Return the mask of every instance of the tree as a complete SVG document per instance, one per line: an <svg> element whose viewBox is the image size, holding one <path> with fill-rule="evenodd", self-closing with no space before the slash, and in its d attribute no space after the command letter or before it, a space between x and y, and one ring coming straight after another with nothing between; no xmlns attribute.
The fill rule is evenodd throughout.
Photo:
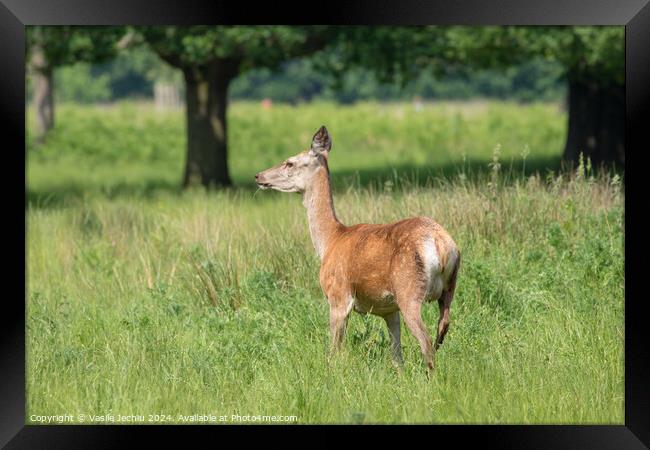
<svg viewBox="0 0 650 450"><path fill-rule="evenodd" d="M227 162L227 93L230 82L241 72L254 67L275 67L282 61L316 51L324 46L327 27L269 26L200 26L182 27L169 26L165 27L143 27L138 30L152 49L166 62L182 71L185 83L187 131L187 155L183 182L184 186L199 184L206 186L227 186L231 184Z"/></svg>
<svg viewBox="0 0 650 450"><path fill-rule="evenodd" d="M581 152L597 165L615 163L624 166L625 158L625 76L624 27L576 27L565 29L556 29L542 37L545 51L552 57L562 62L565 67L565 76L568 82L568 102L569 114L568 135L563 156L565 160L576 162Z"/></svg>
<svg viewBox="0 0 650 450"><path fill-rule="evenodd" d="M538 56L561 63L564 69L561 75L568 83L568 132L563 155L564 161L577 162L581 153L596 165L624 164L625 109L624 30L622 26L594 27L489 27L481 29L455 28L449 30L448 39L459 48L468 62L481 66L505 66Z"/></svg>
<svg viewBox="0 0 650 450"><path fill-rule="evenodd" d="M118 40L124 35L124 28L111 26L97 27L73 26L29 26L27 30L27 61L33 76L34 86L33 98L36 114L36 140L41 142L45 135L54 125L53 76L53 72L56 67L81 61L88 62L101 62L115 55L118 49Z"/></svg>
<svg viewBox="0 0 650 450"><path fill-rule="evenodd" d="M563 70L560 75L568 82L568 132L563 157L565 161L577 161L581 152L595 164L624 164L625 109L624 104L624 27L437 27L363 27L345 30L340 34L337 56L341 67L351 63L373 68L384 79L408 80L424 66L432 67L440 74L451 67L488 68L502 68L540 57L561 63Z"/></svg>

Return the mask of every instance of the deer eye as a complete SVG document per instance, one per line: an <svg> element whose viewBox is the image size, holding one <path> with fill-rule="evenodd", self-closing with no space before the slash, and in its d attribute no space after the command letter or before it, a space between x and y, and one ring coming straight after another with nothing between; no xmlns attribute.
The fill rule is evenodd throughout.
<svg viewBox="0 0 650 450"><path fill-rule="evenodd" d="M291 168L295 165L292 163L287 161L286 163L285 161L285 167L287 168Z"/></svg>

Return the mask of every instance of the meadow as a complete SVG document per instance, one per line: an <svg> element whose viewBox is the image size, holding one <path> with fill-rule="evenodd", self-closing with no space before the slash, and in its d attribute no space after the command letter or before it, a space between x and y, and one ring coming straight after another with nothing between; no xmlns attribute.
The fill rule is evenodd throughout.
<svg viewBox="0 0 650 450"><path fill-rule="evenodd" d="M472 103L432 103L417 111L411 104L363 103L351 106L323 103L263 108L254 103L234 103L229 110L230 169L236 188L219 191L180 190L185 141L183 111L155 111L150 104L129 103L104 106L57 105L57 126L42 146L27 145L27 416L62 414L108 415L162 415L167 422L183 423L182 415L295 415L298 423L556 423L623 424L624 416L624 194L619 174L597 173L587 165L560 171L559 159L566 130L566 115L557 104ZM319 263L309 237L304 209L297 195L255 191L252 175L307 147L314 131L325 123L333 138L331 162L336 213L343 223L387 222L418 214L432 217L447 229L464 252L448 335L437 355L434 377L427 379L417 342L401 324L405 366L400 373L391 366L388 333L381 318L351 314L343 353L328 360L328 307L318 284ZM424 308L424 320L433 331L439 313L435 304Z"/></svg>

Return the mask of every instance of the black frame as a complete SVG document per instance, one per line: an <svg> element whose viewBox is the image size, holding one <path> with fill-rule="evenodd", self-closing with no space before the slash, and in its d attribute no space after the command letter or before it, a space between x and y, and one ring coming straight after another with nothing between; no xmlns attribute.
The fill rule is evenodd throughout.
<svg viewBox="0 0 650 450"><path fill-rule="evenodd" d="M315 24L386 25L464 24L469 25L625 25L626 31L626 215L625 219L626 231L635 245L626 245L625 372L625 425L527 426L436 426L434 430L424 430L429 441L439 442L446 437L453 437L456 446L466 440L478 438L485 445L509 448L647 448L650 444L650 367L650 346L644 330L645 317L642 313L644 297L634 296L642 285L630 275L630 267L640 266L642 252L637 243L642 236L633 227L640 223L636 212L629 205L639 197L635 172L639 171L641 151L646 150L650 107L650 3L646 0L555 0L543 2L514 0L443 0L387 2L375 0L289 4L283 9L273 2L258 5L210 0L175 1L171 0L117 2L109 0L0 0L0 51L3 71L0 83L1 115L8 128L11 145L6 145L4 155L7 167L24 167L27 157L14 150L25 146L25 40L25 25L49 25L179 24L210 23L262 24L275 23L290 24L311 23ZM113 447L130 443L137 433L168 439L178 430L204 434L236 429L245 432L248 427L104 426L25 426L25 304L8 294L1 320L2 344L0 360L3 369L0 393L0 444L8 448L95 447ZM26 232L25 214L22 221L13 218L25 213L26 204L20 200L19 184L25 175L13 170L10 177L2 177L4 201L11 204L13 211L6 236ZM26 298L26 257L17 244L15 262L9 265L12 281L25 280L24 302ZM373 427L373 434L380 436L387 431L385 427ZM271 432L282 432L284 427L264 427Z"/></svg>

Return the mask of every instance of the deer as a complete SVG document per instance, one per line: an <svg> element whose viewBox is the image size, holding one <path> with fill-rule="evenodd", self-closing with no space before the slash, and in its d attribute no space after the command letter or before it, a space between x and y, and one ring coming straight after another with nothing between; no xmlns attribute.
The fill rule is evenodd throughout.
<svg viewBox="0 0 650 450"><path fill-rule="evenodd" d="M400 312L407 327L418 342L429 375L434 369L434 355L444 340L450 326L450 308L454 295L461 257L459 248L444 228L429 217L413 217L387 224L361 224L346 226L339 221L334 210L328 161L333 141L324 125L314 134L310 148L290 157L279 164L255 175L255 182L260 189L302 194L303 204L306 209L310 236L320 262L319 282L329 304L330 354L334 354L341 348L349 316L352 310L363 315L368 314L379 316L385 320L390 338L392 364L401 369L404 365L400 336ZM421 316L423 304L438 300L439 316L435 345Z"/></svg>

